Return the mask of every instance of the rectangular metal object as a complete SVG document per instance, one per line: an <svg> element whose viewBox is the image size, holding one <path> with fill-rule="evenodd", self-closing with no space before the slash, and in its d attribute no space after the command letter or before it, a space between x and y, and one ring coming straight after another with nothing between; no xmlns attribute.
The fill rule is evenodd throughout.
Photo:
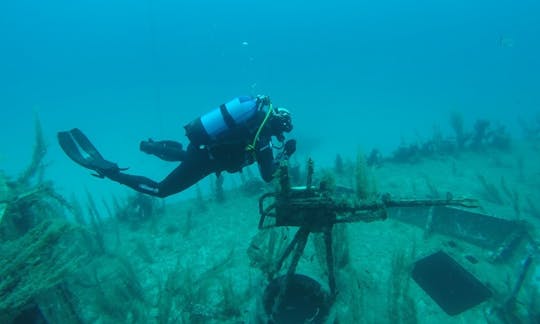
<svg viewBox="0 0 540 324"><path fill-rule="evenodd" d="M440 206L434 207L416 207L396 208L391 210L389 217L414 225L425 228L427 222L430 221L430 231L438 233L448 235L461 239L470 243L484 248L495 249L502 245L508 238L523 230L523 226L517 222L503 219L475 212L455 208Z"/></svg>
<svg viewBox="0 0 540 324"><path fill-rule="evenodd" d="M425 292L449 315L457 315L481 303L493 295L490 290L469 272L443 251L439 251L420 260L415 263L412 273L412 277Z"/></svg>

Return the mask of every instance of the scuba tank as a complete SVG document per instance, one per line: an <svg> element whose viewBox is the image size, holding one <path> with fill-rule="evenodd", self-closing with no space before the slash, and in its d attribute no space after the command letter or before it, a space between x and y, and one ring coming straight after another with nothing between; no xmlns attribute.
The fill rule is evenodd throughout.
<svg viewBox="0 0 540 324"><path fill-rule="evenodd" d="M241 96L235 98L228 102L197 118L184 126L186 131L186 135L192 143L199 146L204 145L208 145L225 138L239 125L243 125L256 115L259 110L258 99L248 96Z"/></svg>

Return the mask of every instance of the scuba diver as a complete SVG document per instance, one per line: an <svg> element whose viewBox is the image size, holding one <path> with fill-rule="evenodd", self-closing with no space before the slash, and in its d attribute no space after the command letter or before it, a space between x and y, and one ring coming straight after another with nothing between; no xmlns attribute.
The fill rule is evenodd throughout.
<svg viewBox="0 0 540 324"><path fill-rule="evenodd" d="M233 173L243 170L242 168L257 162L261 176L265 182L270 182L280 161L288 159L296 150L296 140L285 141L284 133L289 133L293 128L290 112L283 108L274 108L268 96L240 96L185 125L186 135L190 141L185 151L181 143L169 140L159 141L148 140L140 142L140 150L148 154L154 155L165 161L182 161L176 168L159 183L143 176L133 175L124 172L128 168L121 168L115 163L105 160L81 130L76 128L58 133L58 141L63 150L73 161L86 168L96 172L95 177L107 178L129 187L139 192L159 197L166 197L183 191L213 172L219 176L222 171ZM275 147L271 138L276 137L281 144ZM273 152L274 148L280 150L275 159Z"/></svg>

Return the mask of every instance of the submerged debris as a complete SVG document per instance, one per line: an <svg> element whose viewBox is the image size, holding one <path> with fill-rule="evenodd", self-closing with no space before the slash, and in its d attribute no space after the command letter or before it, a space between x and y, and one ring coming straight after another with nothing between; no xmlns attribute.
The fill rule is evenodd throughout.
<svg viewBox="0 0 540 324"><path fill-rule="evenodd" d="M12 317L25 307L33 302L33 299L63 281L67 275L77 269L86 256L83 249L79 249L72 241L73 235L81 230L61 220L48 220L42 222L20 238L11 242L4 242L0 250L0 279L0 322L6 323Z"/></svg>
<svg viewBox="0 0 540 324"><path fill-rule="evenodd" d="M0 322L5 323L10 322L20 311L29 306L42 294L62 282L68 274L76 269L87 255L76 242L81 241L73 236L84 231L63 219L64 211L70 207L65 199L54 190L52 183L43 179L44 159L46 147L39 120L36 120L36 141L31 162L22 174L14 181L0 171Z"/></svg>

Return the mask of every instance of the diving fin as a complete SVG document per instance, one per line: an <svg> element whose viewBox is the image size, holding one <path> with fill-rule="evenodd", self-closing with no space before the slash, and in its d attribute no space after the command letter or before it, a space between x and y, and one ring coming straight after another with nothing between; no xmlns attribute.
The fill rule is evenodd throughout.
<svg viewBox="0 0 540 324"><path fill-rule="evenodd" d="M119 168L117 164L106 160L102 156L99 152L82 131L76 127L73 130L58 132L57 136L59 144L68 157L78 164L86 168L97 172L97 174L92 174L97 177L102 178L108 175L111 175L127 169L128 168Z"/></svg>

